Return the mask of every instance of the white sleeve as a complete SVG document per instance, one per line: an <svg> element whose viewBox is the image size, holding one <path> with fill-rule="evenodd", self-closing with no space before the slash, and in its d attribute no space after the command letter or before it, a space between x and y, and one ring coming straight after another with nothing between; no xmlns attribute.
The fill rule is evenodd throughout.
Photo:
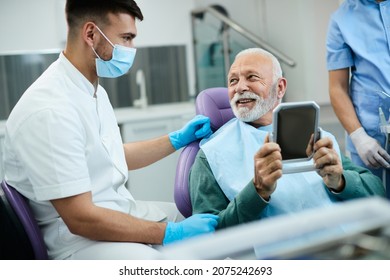
<svg viewBox="0 0 390 280"><path fill-rule="evenodd" d="M14 140L15 149L19 158L24 166L27 175L33 186L33 190L38 200L48 200L66 197L86 192L91 190L91 184L85 155L86 145L86 134L81 122L76 111L69 107L60 110L46 109L39 112L29 117L19 129Z"/></svg>

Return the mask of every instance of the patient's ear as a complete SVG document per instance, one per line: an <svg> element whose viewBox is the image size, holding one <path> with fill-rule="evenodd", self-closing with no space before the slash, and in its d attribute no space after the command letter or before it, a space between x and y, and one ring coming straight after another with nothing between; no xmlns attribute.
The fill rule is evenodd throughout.
<svg viewBox="0 0 390 280"><path fill-rule="evenodd" d="M278 83L277 94L278 99L282 99L285 94L287 87L287 80L283 77L282 77L278 79Z"/></svg>

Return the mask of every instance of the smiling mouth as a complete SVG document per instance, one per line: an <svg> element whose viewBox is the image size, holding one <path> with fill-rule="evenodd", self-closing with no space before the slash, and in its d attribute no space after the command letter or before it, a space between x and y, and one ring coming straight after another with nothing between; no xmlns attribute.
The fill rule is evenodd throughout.
<svg viewBox="0 0 390 280"><path fill-rule="evenodd" d="M239 99L237 102L238 105L243 104L245 104L250 103L255 101L255 99L243 98L244 99Z"/></svg>

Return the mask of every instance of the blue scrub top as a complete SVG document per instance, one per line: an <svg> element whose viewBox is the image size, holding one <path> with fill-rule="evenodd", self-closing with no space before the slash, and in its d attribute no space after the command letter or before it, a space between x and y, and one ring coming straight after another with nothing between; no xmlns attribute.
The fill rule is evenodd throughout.
<svg viewBox="0 0 390 280"><path fill-rule="evenodd" d="M385 1L377 4L375 0L345 0L340 6L338 10L332 14L329 26L327 38L327 66L328 70L334 70L346 68L351 68L351 78L350 95L360 122L367 132L367 133L381 142L384 147L385 136L380 132L379 124L380 126L378 107L381 106L387 119L389 118L390 102L390 1ZM349 140L347 144L347 149L353 152L357 152Z"/></svg>

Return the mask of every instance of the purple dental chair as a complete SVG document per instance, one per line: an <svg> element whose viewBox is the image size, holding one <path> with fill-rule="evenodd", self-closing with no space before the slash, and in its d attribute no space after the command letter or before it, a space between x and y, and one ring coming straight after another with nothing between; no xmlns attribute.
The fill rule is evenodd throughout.
<svg viewBox="0 0 390 280"><path fill-rule="evenodd" d="M43 240L42 234L27 202L25 198L12 187L4 180L1 182L0 195L0 231L1 235L0 246L0 259L17 260L39 259L40 260L48 259L47 249Z"/></svg>
<svg viewBox="0 0 390 280"><path fill-rule="evenodd" d="M195 105L196 107L196 113L204 115L210 118L212 132L214 132L220 128L224 124L234 117L229 100L227 88L220 87L206 89L200 92L196 99ZM186 146L181 152L177 163L174 190L174 198L176 205L183 216L188 218L192 213L192 209L189 191L189 173L199 148L199 141L195 141Z"/></svg>

